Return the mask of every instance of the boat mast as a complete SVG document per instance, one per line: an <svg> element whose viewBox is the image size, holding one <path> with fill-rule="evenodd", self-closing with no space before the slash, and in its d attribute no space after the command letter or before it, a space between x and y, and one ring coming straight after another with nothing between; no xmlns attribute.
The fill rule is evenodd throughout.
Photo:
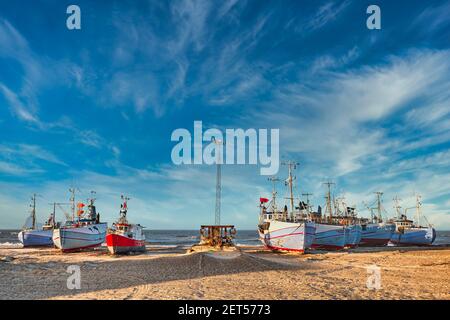
<svg viewBox="0 0 450 320"><path fill-rule="evenodd" d="M32 219L32 228L33 230L36 229L36 209L35 211L36 205L36 194L34 193L31 199L32 200L32 204L30 206L32 209L31 213Z"/></svg>
<svg viewBox="0 0 450 320"><path fill-rule="evenodd" d="M124 201L122 205L121 212L120 210L121 215L121 219L122 218L126 219L126 216L128 208L127 201L131 199L130 198L126 196L122 195L121 194L121 199Z"/></svg>
<svg viewBox="0 0 450 320"><path fill-rule="evenodd" d="M307 201L307 214L309 218L310 212L310 203L309 196L313 195L310 193L303 193L302 196L305 196Z"/></svg>
<svg viewBox="0 0 450 320"><path fill-rule="evenodd" d="M280 179L274 176L271 177L267 179L272 182L272 213L275 214L277 209L276 206L276 194L277 196L276 187L276 182L280 181Z"/></svg>
<svg viewBox="0 0 450 320"><path fill-rule="evenodd" d="M294 218L294 206L293 187L293 180L295 179L292 175L292 170L295 169L298 164L298 163L290 161L286 162L288 163L284 163L288 166L288 177L287 182L289 189L289 193L290 197L288 199L290 200L291 212L290 217L293 222Z"/></svg>
<svg viewBox="0 0 450 320"><path fill-rule="evenodd" d="M326 205L326 209L325 214L326 214L328 210L328 214L330 221L332 220L333 210L332 211L331 194L331 186L335 184L331 182L325 182L327 183L323 183L327 186Z"/></svg>
<svg viewBox="0 0 450 320"><path fill-rule="evenodd" d="M422 205L421 201L421 197L418 193L416 196L416 217L418 226L420 227L421 211L421 205Z"/></svg>
<svg viewBox="0 0 450 320"><path fill-rule="evenodd" d="M52 225L55 226L56 222L56 202L54 202L53 205L52 221Z"/></svg>
<svg viewBox="0 0 450 320"><path fill-rule="evenodd" d="M375 193L377 196L377 205L378 219L378 223L382 222L382 218L381 211L382 211L381 198L383 194L383 192L375 192Z"/></svg>
<svg viewBox="0 0 450 320"><path fill-rule="evenodd" d="M72 214L72 221L75 221L75 188L69 188L69 192L71 193L70 201Z"/></svg>
<svg viewBox="0 0 450 320"><path fill-rule="evenodd" d="M400 207L399 202L401 199L397 197L396 195L394 199L393 197L394 205L395 210L396 208L397 218L400 219L401 219L401 210L400 212L401 206Z"/></svg>

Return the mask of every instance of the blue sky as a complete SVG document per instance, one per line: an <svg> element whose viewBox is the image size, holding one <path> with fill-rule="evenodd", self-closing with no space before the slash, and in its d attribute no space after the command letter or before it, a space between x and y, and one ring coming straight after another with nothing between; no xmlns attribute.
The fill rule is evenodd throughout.
<svg viewBox="0 0 450 320"><path fill-rule="evenodd" d="M218 1L1 1L0 6L0 228L19 228L26 217L30 193L38 192L38 214L42 219L50 210L49 201L67 201L69 185L74 184L81 190L80 198L85 199L91 190L96 190L98 209L110 223L117 217L121 193L131 196L129 217L149 228L174 229L191 229L214 220L215 168L206 165L174 166L169 155L175 143L170 141L171 132L178 128L192 129L194 120L202 120L204 128L280 128L280 159L295 159L301 163L297 171L296 193L312 192L314 205L323 204L323 182L330 179L337 183L336 194L345 196L348 203L357 205L365 216L363 201L372 202L374 191L385 191L384 206L392 216L392 198L396 195L403 199L403 207L414 206L414 192L422 193L426 217L439 229L450 229L450 1ZM222 223L235 223L240 229L256 228L259 196L269 196L270 186L258 167L232 165L223 167ZM71 4L80 5L82 30L66 29L66 7ZM375 3L381 7L382 30L368 30L366 8ZM285 177L286 169L282 166L278 176ZM281 197L285 189L280 183L279 190Z"/></svg>

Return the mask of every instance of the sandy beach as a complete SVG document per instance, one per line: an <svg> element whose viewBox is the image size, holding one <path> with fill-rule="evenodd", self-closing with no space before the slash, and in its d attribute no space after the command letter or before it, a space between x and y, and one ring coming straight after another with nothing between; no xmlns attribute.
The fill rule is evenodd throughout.
<svg viewBox="0 0 450 320"><path fill-rule="evenodd" d="M181 250L154 248L142 255L113 257L109 255L104 248L89 252L62 254L53 249L0 248L0 299L7 299L446 299L450 299L450 248L407 248L355 249L345 252L327 252L302 255L267 252L258 247L240 247L236 252L217 252L187 253ZM66 271L69 265L80 265L81 277L81 289L67 289L67 278L71 275ZM381 271L381 289L368 289L366 284L368 276L367 266L377 265Z"/></svg>

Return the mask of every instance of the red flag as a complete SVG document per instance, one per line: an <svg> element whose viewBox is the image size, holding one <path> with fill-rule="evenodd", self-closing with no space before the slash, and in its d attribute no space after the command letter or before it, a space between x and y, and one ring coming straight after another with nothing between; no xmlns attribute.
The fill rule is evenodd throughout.
<svg viewBox="0 0 450 320"><path fill-rule="evenodd" d="M77 206L79 208L81 208L85 206L83 203L78 203Z"/></svg>
<svg viewBox="0 0 450 320"><path fill-rule="evenodd" d="M266 198L262 198L261 196L260 201L260 203L265 203L269 201L270 200Z"/></svg>

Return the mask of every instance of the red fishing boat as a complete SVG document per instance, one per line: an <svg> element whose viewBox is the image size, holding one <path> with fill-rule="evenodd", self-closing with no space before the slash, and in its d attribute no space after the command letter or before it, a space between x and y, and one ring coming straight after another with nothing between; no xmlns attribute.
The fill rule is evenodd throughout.
<svg viewBox="0 0 450 320"><path fill-rule="evenodd" d="M145 236L143 232L143 227L138 224L129 224L126 217L127 213L127 202L129 198L122 196L123 204L121 204L120 216L117 222L115 222L109 230L106 236L106 241L108 249L112 254L121 254L133 252L145 252Z"/></svg>

